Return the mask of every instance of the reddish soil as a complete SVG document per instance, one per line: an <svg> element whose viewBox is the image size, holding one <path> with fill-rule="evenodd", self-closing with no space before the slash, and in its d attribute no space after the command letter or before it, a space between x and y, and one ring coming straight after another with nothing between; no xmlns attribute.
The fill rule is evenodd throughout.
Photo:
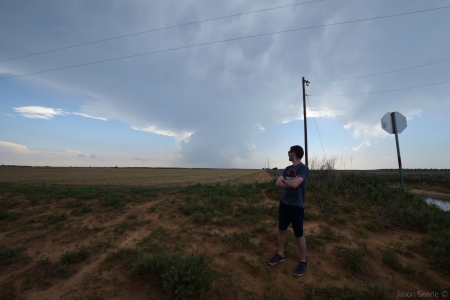
<svg viewBox="0 0 450 300"><path fill-rule="evenodd" d="M14 286L16 299L163 299L163 288L153 282L145 282L130 275L120 263L106 269L104 260L108 252L121 247L134 247L158 227L170 228L173 233L185 233L179 240L172 236L168 238L183 246L186 253L206 253L213 258L217 269L230 276L232 283L224 279L217 281L216 288L220 292L219 299L247 299L250 291L262 298L276 298L280 292L289 299L300 299L304 297L304 287L308 285L324 288L329 285L341 287L345 284L363 286L367 282L381 281L388 286L393 297L400 291L429 291L427 284L421 280L410 279L400 272L393 271L382 262L381 257L384 250L394 248L404 255L399 255L400 262L417 270L427 269L427 276L445 287L450 287L450 278L431 270L420 255L411 249L420 247L423 234L402 229L369 231L358 227L364 220L363 214L356 213L345 215L346 224L334 225L319 221L305 221L305 236L308 244L308 235L319 232L321 225L329 225L342 237L323 246L308 247L308 272L299 278L292 275L298 263L295 242L288 240L286 248L291 254L284 262L271 267L266 262L276 251L277 226L273 219L260 221L269 223L269 233L252 239L263 251L263 256L239 245L227 243L224 237L247 230L238 224L228 227L209 224L199 225L194 223L191 216L185 216L179 211L185 202L176 195L167 192L149 202L128 204L125 211L95 211L79 217L70 215L71 210L64 207L65 198L49 205L42 204L30 207L19 205L14 210L23 214L19 222L3 225L0 229L1 245L8 247L25 247L30 261L0 267L0 288L5 289ZM32 268L39 257L48 256L53 263L64 251L71 250L82 244L97 250L90 259L74 266L77 272L68 279L52 278L49 286L34 285L29 289L24 288L25 273ZM369 263L367 269L361 276L350 274L341 261L341 248L366 248ZM71 218L64 223L67 228L44 228L41 221L55 211L65 212ZM233 179L241 182L266 181L272 179L265 171ZM124 234L117 234L113 229L126 221L129 225ZM277 201L265 197L263 203L277 206ZM160 204L154 213L148 210L156 203ZM134 219L127 217L134 214L139 216ZM315 214L320 211L310 208Z"/></svg>

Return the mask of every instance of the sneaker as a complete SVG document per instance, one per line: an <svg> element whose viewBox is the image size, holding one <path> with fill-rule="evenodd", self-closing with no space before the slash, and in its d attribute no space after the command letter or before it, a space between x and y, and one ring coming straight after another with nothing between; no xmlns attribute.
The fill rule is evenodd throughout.
<svg viewBox="0 0 450 300"><path fill-rule="evenodd" d="M294 270L294 275L296 276L300 276L304 275L307 269L307 263L300 262L297 267L295 271Z"/></svg>
<svg viewBox="0 0 450 300"><path fill-rule="evenodd" d="M280 262L283 262L285 259L284 255L279 255L278 253L276 254L270 259L269 258L268 264L271 265L275 265Z"/></svg>

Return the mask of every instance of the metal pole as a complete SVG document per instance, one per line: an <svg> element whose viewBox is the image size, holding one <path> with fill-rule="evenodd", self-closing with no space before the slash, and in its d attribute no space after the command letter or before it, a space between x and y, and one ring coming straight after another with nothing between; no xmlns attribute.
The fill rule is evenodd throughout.
<svg viewBox="0 0 450 300"><path fill-rule="evenodd" d="M304 130L305 148L305 164L308 165L308 147L307 130L307 126L306 107L306 99L305 88L305 84L308 85L309 83L303 76L302 78L303 97L303 105L304 123Z"/></svg>
<svg viewBox="0 0 450 300"><path fill-rule="evenodd" d="M394 112L392 113L391 114L392 122L395 135L397 151L398 161L399 168L400 178L402 189L404 192L404 185L402 169L401 157L400 152L397 127L395 112Z"/></svg>

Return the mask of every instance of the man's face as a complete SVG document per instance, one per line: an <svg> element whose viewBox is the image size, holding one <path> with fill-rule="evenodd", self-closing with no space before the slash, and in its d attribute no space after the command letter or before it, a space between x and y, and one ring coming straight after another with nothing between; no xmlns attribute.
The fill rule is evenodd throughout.
<svg viewBox="0 0 450 300"><path fill-rule="evenodd" d="M295 153L294 151L290 150L288 152L289 161L293 161L293 160Z"/></svg>

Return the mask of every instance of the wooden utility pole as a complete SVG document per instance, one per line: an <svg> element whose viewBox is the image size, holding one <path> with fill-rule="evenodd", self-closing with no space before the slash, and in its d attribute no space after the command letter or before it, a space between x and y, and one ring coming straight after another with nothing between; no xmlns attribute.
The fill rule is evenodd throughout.
<svg viewBox="0 0 450 300"><path fill-rule="evenodd" d="M307 126L306 107L306 100L305 85L308 86L310 82L303 77L302 78L303 98L303 104L304 124L304 137L305 143L304 141L305 151L305 164L308 165L308 149L307 130Z"/></svg>

